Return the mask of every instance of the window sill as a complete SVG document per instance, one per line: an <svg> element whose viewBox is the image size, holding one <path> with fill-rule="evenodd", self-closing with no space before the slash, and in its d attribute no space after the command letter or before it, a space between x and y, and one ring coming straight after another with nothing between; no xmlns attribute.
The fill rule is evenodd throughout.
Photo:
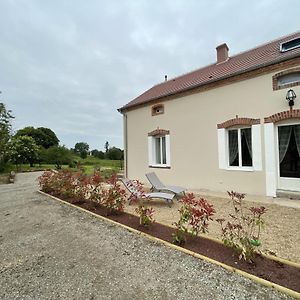
<svg viewBox="0 0 300 300"><path fill-rule="evenodd" d="M169 169L172 167L168 165L149 165L149 168L158 168L165 169Z"/></svg>
<svg viewBox="0 0 300 300"><path fill-rule="evenodd" d="M252 167L227 167L227 169L225 170L232 171L240 171L249 172L253 172L254 170L254 168Z"/></svg>

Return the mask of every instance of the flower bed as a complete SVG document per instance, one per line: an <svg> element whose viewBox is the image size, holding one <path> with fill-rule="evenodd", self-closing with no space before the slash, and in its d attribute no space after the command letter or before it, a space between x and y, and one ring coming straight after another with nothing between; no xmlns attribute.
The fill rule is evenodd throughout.
<svg viewBox="0 0 300 300"><path fill-rule="evenodd" d="M185 242L182 247L189 250L225 264L234 268L241 270L300 293L300 268L274 260L261 255L256 255L255 259L252 263L239 259L239 253L232 248L220 243L201 236L193 235L188 234ZM105 201L94 201L83 199L82 192L86 193L86 189L77 189L78 198L73 193L69 194L70 190L66 191L60 184L59 187L63 193L57 193L47 190L48 193L56 196L68 202L92 212L150 235L165 241L171 242L174 235L174 228L169 227L159 223L155 222L146 227L141 225L140 217L123 212L123 209L118 209L120 206L120 202L115 202L115 199L120 199L123 204L124 194L117 184L115 180L110 180L110 188L105 192L101 190L97 190L93 195L101 195ZM115 209L106 204L108 201L108 204L114 203L118 204ZM99 176L93 179L95 183L99 183ZM65 174L64 178L69 177ZM86 177L82 182L87 180ZM88 182L91 182L89 178Z"/></svg>

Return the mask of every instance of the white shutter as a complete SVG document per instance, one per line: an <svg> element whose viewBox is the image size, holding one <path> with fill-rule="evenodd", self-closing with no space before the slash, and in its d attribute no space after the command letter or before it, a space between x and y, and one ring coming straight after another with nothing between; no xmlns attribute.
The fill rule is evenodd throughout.
<svg viewBox="0 0 300 300"><path fill-rule="evenodd" d="M169 167L171 165L170 154L170 135L166 135L165 137L166 145L166 163Z"/></svg>
<svg viewBox="0 0 300 300"><path fill-rule="evenodd" d="M153 147L152 143L153 145L153 140L152 136L148 136L148 162L149 166L153 165Z"/></svg>
<svg viewBox="0 0 300 300"><path fill-rule="evenodd" d="M262 161L261 142L261 125L259 124L255 125L254 124L251 128L252 136L252 151L253 169L256 171L261 171L262 169Z"/></svg>
<svg viewBox="0 0 300 300"><path fill-rule="evenodd" d="M219 168L222 169L227 169L226 149L226 130L223 128L217 130L218 132L218 152Z"/></svg>
<svg viewBox="0 0 300 300"><path fill-rule="evenodd" d="M277 179L276 166L275 147L275 143L274 124L272 123L265 123L264 126L265 149L265 160L266 182L266 195L269 196L276 197L276 183Z"/></svg>

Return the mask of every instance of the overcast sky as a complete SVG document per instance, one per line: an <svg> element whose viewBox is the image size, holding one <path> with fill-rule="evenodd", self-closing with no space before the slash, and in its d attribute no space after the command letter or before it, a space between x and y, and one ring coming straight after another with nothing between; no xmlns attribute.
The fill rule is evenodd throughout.
<svg viewBox="0 0 300 300"><path fill-rule="evenodd" d="M169 0L127 0L88 0L0 0L0 92L0 101L13 111L15 118L13 125L15 130L28 126L51 128L57 135L61 143L73 148L76 142L84 141L88 143L91 149L103 150L106 139L112 146L123 147L122 132L122 118L117 109L154 85L164 80L165 73L170 78L214 62L216 57L215 47L225 41L230 49L229 55L233 55L276 38L300 30L300 20L299 16L300 0L261 0L255 1L227 0Z"/></svg>

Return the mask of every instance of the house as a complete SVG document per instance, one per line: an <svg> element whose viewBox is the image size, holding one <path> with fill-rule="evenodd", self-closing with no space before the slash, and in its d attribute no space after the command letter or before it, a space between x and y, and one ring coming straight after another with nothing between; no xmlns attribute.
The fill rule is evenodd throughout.
<svg viewBox="0 0 300 300"><path fill-rule="evenodd" d="M300 192L300 31L230 57L227 43L216 47L216 62L202 68L175 78L170 79L154 86L130 102L119 109L124 119L125 169L127 177L146 182L145 173L155 171L165 184L181 185L191 190L225 191L232 190L257 195L277 196L280 192Z"/></svg>

